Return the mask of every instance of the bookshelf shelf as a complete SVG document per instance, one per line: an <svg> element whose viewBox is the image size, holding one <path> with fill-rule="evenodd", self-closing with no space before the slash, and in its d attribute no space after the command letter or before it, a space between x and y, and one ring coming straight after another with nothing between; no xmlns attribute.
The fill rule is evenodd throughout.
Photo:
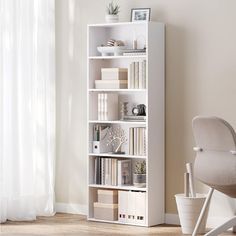
<svg viewBox="0 0 236 236"><path fill-rule="evenodd" d="M87 91L92 92L136 92L134 93L139 92L147 92L147 90L145 89L90 89Z"/></svg>
<svg viewBox="0 0 236 236"><path fill-rule="evenodd" d="M145 188L140 188L132 186L120 186L106 185L90 184L89 183L89 187L93 188L114 189L122 190L137 191L145 192L148 190Z"/></svg>
<svg viewBox="0 0 236 236"><path fill-rule="evenodd" d="M89 123L94 124L126 124L141 125L146 125L146 122L144 121L125 121L121 120L107 121L103 120L105 121L101 120L103 121L99 120L89 120Z"/></svg>
<svg viewBox="0 0 236 236"><path fill-rule="evenodd" d="M164 76L165 60L164 56L165 48L165 28L163 23L155 22L118 22L120 23L98 24L92 24L88 25L87 72L87 88L88 113L87 130L88 150L87 154L88 164L88 220L107 223L138 225L139 226L152 226L164 223L164 195L165 191L164 186L164 168L164 152L165 142L164 129L165 125L164 121L165 107L165 80ZM133 221L120 219L116 221L97 219L95 212L94 203L98 201L98 189L118 191L118 196L122 197L127 196L124 201L128 204L128 209L133 202L138 206L142 206L142 222L137 220ZM138 48L142 48L146 45L146 55L138 55L102 56L97 49L98 46L103 45L110 39L118 39L123 41L128 48L132 48L134 35L139 35L138 42ZM116 129L117 127L121 128L125 134L127 141L123 144L121 150L126 154L111 154L109 150L105 149L98 154L93 152L97 152L96 141L101 143L102 129L108 130L112 128ZM127 121L121 120L122 115L121 108L128 101L128 116L132 115L132 108L143 103L146 107L146 121ZM128 76L127 82L117 83L113 77L113 82L101 83L96 80L111 80L109 76L104 77L104 68L113 68L112 73L123 68L127 68ZM133 175L135 167L137 161L146 163L146 188L140 188L133 186L136 175ZM124 175L122 163L130 163L128 171L129 175ZM128 185L121 185L122 181L128 178ZM118 204L118 213L124 205ZM134 202L130 200L132 196L135 196ZM109 89L109 83L112 87L118 89ZM99 130L99 136L95 131L95 129ZM96 87L103 88L107 89L96 89ZM125 76L120 80L126 80Z"/></svg>
<svg viewBox="0 0 236 236"><path fill-rule="evenodd" d="M89 156L94 157L94 156L107 157L122 158L126 158L141 159L145 159L148 157L146 156L140 156L134 155L118 154L102 153L101 154L89 153Z"/></svg>
<svg viewBox="0 0 236 236"><path fill-rule="evenodd" d="M128 223L122 222L122 223L118 221L113 221L103 220L92 218L88 218L89 221L99 222L103 223L118 224L130 225L130 223ZM148 226L145 224L137 224L133 223L132 225L137 226Z"/></svg>
<svg viewBox="0 0 236 236"><path fill-rule="evenodd" d="M89 59L92 60L98 60L113 59L138 59L136 58L140 59L144 59L148 56L144 55L127 55L123 56L90 56Z"/></svg>

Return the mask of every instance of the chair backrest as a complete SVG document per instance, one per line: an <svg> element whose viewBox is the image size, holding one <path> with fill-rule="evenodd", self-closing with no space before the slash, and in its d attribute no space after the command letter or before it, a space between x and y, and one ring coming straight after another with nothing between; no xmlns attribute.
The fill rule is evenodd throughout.
<svg viewBox="0 0 236 236"><path fill-rule="evenodd" d="M195 177L204 183L232 197L236 197L236 135L234 130L231 125L222 119L215 117L195 117L193 120L193 129L196 145L195 149L197 153L194 165L194 171Z"/></svg>

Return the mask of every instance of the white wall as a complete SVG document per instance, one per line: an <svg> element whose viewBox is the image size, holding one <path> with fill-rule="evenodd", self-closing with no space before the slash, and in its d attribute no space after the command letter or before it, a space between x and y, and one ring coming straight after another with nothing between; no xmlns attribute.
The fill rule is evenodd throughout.
<svg viewBox="0 0 236 236"><path fill-rule="evenodd" d="M173 195L183 191L183 175L185 162L194 160L192 148L194 144L191 127L191 119L198 114L205 115L216 115L226 119L236 128L236 112L235 108L236 94L236 15L236 0L177 0L120 0L121 10L120 16L121 20L130 21L130 9L134 7L152 7L152 20L166 22L166 28L166 213L177 213ZM108 1L102 0L56 0L57 78L57 164L56 187L56 201L63 203L72 203L82 205L86 204L86 141L85 136L86 126L86 23L104 22L105 8ZM216 217L225 216L233 215L233 202L227 199L222 194L217 194L213 202L214 208L210 213ZM203 189L200 185L199 190Z"/></svg>

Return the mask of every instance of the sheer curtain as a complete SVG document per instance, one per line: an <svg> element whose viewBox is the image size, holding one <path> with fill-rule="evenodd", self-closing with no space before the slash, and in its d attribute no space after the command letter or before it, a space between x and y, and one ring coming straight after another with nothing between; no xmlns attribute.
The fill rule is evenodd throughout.
<svg viewBox="0 0 236 236"><path fill-rule="evenodd" d="M0 3L0 223L8 220L31 220L35 219L37 215L51 215L54 211L53 207L54 203L54 166L55 144L55 69L54 63L55 59L54 26L54 0L1 0Z"/></svg>

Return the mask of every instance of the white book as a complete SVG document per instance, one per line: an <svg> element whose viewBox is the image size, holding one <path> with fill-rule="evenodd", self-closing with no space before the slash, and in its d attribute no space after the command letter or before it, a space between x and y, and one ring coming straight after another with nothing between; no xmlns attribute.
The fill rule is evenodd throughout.
<svg viewBox="0 0 236 236"><path fill-rule="evenodd" d="M133 140L134 133L134 129L133 128L129 128L129 155L134 155L134 147L133 149L134 145L134 138Z"/></svg>
<svg viewBox="0 0 236 236"><path fill-rule="evenodd" d="M144 146L143 155L147 155L147 145L146 140L147 132L145 127L143 132L144 136Z"/></svg>
<svg viewBox="0 0 236 236"><path fill-rule="evenodd" d="M140 150L139 148L140 155L143 155L143 151L144 141L143 143L144 139L143 135L144 137L143 132L144 128L140 128L140 148L139 146Z"/></svg>
<svg viewBox="0 0 236 236"><path fill-rule="evenodd" d="M105 185L108 185L109 181L109 173L108 162L108 158L105 158Z"/></svg>
<svg viewBox="0 0 236 236"><path fill-rule="evenodd" d="M101 112L100 110L101 114L100 116L102 121L103 119L104 121L104 94L101 94L100 99L101 103L100 101L101 105L100 104L101 108Z"/></svg>
<svg viewBox="0 0 236 236"><path fill-rule="evenodd" d="M135 223L136 221L136 202L137 204L136 199L136 192L129 191L128 194L128 201L127 214L128 218L127 216L127 222L130 223Z"/></svg>
<svg viewBox="0 0 236 236"><path fill-rule="evenodd" d="M142 61L138 62L139 64L139 89L143 89L143 61L141 62Z"/></svg>
<svg viewBox="0 0 236 236"><path fill-rule="evenodd" d="M108 118L108 106L107 108L108 102L108 96L107 95L109 94L104 93L103 96L103 108L104 106L103 115L103 120L107 120Z"/></svg>
<svg viewBox="0 0 236 236"><path fill-rule="evenodd" d="M134 145L133 150L133 154L136 155L137 155L137 141L136 143L137 137L136 139L137 135L137 128L132 128L134 129L133 133L134 131L133 136L133 147Z"/></svg>
<svg viewBox="0 0 236 236"><path fill-rule="evenodd" d="M144 60L142 64L143 70L143 74L142 79L143 77L143 84L142 82L143 86L143 89L147 88L146 87L146 60Z"/></svg>
<svg viewBox="0 0 236 236"><path fill-rule="evenodd" d="M107 93L106 106L106 120L117 120L118 118L118 94L112 93L108 94Z"/></svg>
<svg viewBox="0 0 236 236"><path fill-rule="evenodd" d="M128 199L128 191L118 191L118 220L119 222L126 223L127 221L127 215Z"/></svg>
<svg viewBox="0 0 236 236"><path fill-rule="evenodd" d="M98 94L98 120L101 120L101 94Z"/></svg>
<svg viewBox="0 0 236 236"><path fill-rule="evenodd" d="M135 66L134 73L134 85L135 83L134 88L137 89L139 88L139 63L138 62L134 62Z"/></svg>
<svg viewBox="0 0 236 236"><path fill-rule="evenodd" d="M132 67L132 63L130 63L128 69L128 89L129 89L133 88L131 86L131 73Z"/></svg>
<svg viewBox="0 0 236 236"><path fill-rule="evenodd" d="M135 192L135 208L136 222L134 223L141 224L145 224L146 222L146 193L144 192Z"/></svg>
<svg viewBox="0 0 236 236"><path fill-rule="evenodd" d="M131 79L130 85L131 87L129 88L134 89L135 87L135 81L134 83L135 79L134 78L135 64L133 61L130 65L130 81Z"/></svg>

